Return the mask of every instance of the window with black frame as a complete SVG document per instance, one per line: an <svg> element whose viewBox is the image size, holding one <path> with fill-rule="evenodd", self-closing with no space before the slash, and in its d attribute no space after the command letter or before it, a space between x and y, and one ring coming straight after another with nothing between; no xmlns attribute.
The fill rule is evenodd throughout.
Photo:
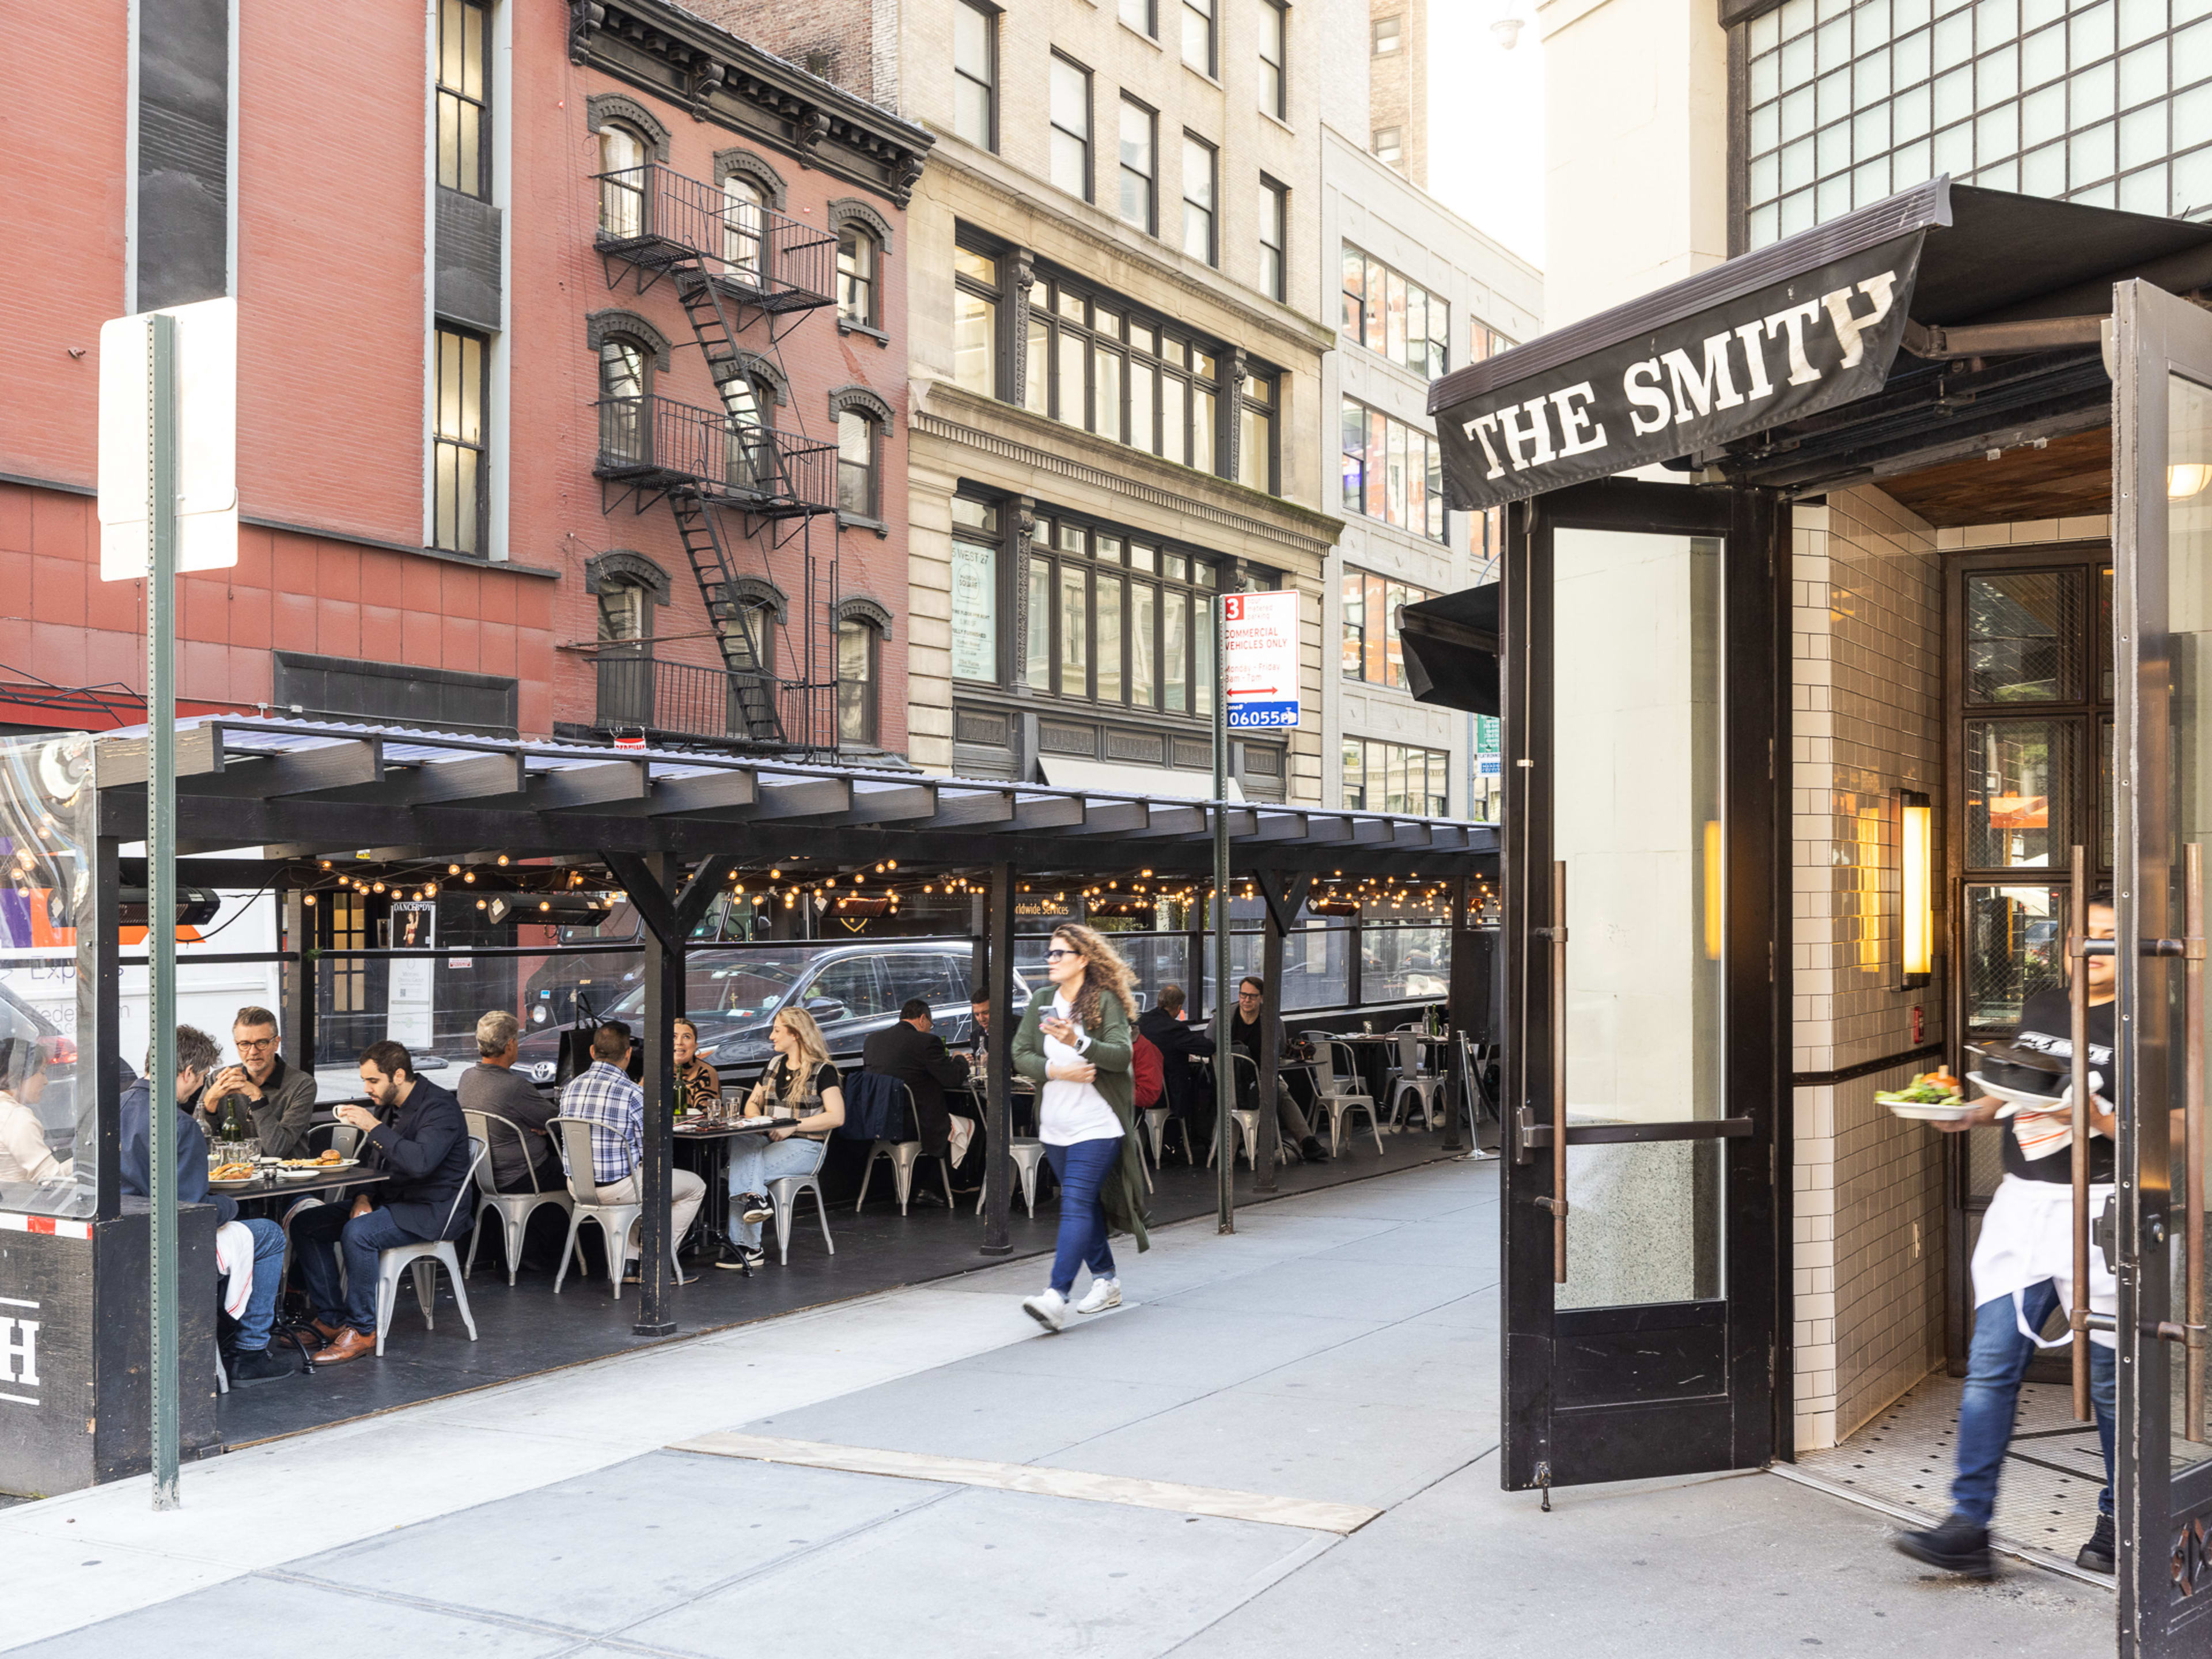
<svg viewBox="0 0 2212 1659"><path fill-rule="evenodd" d="M1449 539L1439 446L1430 434L1346 397L1341 403L1341 506L1345 513L1378 520L1440 544Z"/></svg>
<svg viewBox="0 0 2212 1659"><path fill-rule="evenodd" d="M1430 379L1442 376L1449 367L1450 308L1448 301L1348 242L1342 245L1340 331L1355 342Z"/></svg>
<svg viewBox="0 0 2212 1659"><path fill-rule="evenodd" d="M1041 514L1035 522L1024 572L1027 629L1020 672L1031 691L1059 698L1170 715L1210 714L1212 683L1211 605L1219 575L1212 558L1071 518Z"/></svg>
<svg viewBox="0 0 2212 1659"><path fill-rule="evenodd" d="M1341 742L1341 805L1346 809L1437 817L1449 816L1449 757L1446 751L1347 736Z"/></svg>
<svg viewBox="0 0 2212 1659"><path fill-rule="evenodd" d="M434 503L431 544L441 550L481 556L487 553L489 443L484 411L488 398L486 339L472 332L441 326L435 331L436 392L432 434Z"/></svg>
<svg viewBox="0 0 2212 1659"><path fill-rule="evenodd" d="M1413 584L1347 567L1341 578L1340 606L1341 645L1340 672L1345 679L1401 689L1405 686L1405 663L1398 617L1402 606L1433 599L1437 594Z"/></svg>
<svg viewBox="0 0 2212 1659"><path fill-rule="evenodd" d="M1219 406L1222 348L1057 272L1036 277L1030 288L1024 404L1032 411L1205 472L1226 473ZM1278 492L1275 415L1279 398L1279 374L1255 364L1239 387L1236 417L1240 424L1239 481L1271 492ZM981 279L963 276L958 285L962 295L983 299Z"/></svg>
<svg viewBox="0 0 2212 1659"><path fill-rule="evenodd" d="M955 288L953 341L954 380L961 387L984 396L998 396L998 319L1001 298L1000 261L991 254L957 246L954 252Z"/></svg>
<svg viewBox="0 0 2212 1659"><path fill-rule="evenodd" d="M477 0L440 0L436 104L438 183L442 186L481 199L489 200L492 157L488 116L488 8Z"/></svg>

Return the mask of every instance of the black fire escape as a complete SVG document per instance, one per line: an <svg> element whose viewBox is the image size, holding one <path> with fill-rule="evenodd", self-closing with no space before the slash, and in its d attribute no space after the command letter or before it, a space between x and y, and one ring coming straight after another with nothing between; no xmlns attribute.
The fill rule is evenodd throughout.
<svg viewBox="0 0 2212 1659"><path fill-rule="evenodd" d="M641 295L666 277L683 306L724 406L706 410L655 395L600 399L596 466L605 512L627 501L638 514L667 501L713 626L727 677L727 734L750 748L782 752L835 750L835 565L817 574L811 530L815 518L836 512L837 446L769 425L748 391L750 357L738 340L754 329L774 356L783 336L811 310L835 303L836 236L651 163L597 177L602 215L595 241L612 289L627 276ZM778 550L797 537L804 566L794 675L776 676L768 659L772 617L746 601L738 545ZM633 665L602 661L602 672L643 673L651 678L623 699L652 711L684 707L690 715L646 719L646 726L699 732L698 670L639 658Z"/></svg>

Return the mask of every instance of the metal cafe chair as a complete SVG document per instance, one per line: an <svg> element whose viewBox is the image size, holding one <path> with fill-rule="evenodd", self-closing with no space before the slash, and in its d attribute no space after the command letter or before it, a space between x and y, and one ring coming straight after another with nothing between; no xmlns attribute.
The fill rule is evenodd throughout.
<svg viewBox="0 0 2212 1659"><path fill-rule="evenodd" d="M1383 1149L1374 1099L1366 1091L1350 1045L1326 1033L1310 1033L1323 1059L1323 1068L1316 1072L1316 1099L1330 1120L1332 1156L1340 1152L1345 1115L1351 1111L1359 1111L1366 1114L1379 1154Z"/></svg>
<svg viewBox="0 0 2212 1659"><path fill-rule="evenodd" d="M918 1119L909 1085L898 1079L862 1071L848 1078L844 1085L850 1110L856 1086L863 1098L870 1089L896 1090L904 1104L904 1115L900 1122L916 1130L913 1138L898 1139L878 1138L871 1142L856 1206L856 1213L864 1205L875 1163L887 1158L892 1164L895 1188L901 1214L907 1215L916 1164L924 1154L918 1133ZM950 1182L948 1159L939 1158L947 1208L956 1207Z"/></svg>
<svg viewBox="0 0 2212 1659"><path fill-rule="evenodd" d="M605 1242L613 1296L620 1300L623 1274L630 1257L629 1236L631 1226L641 1220L644 1206L641 1201L618 1202L604 1200L596 1183L590 1138L592 1125L584 1119L557 1115L548 1121L563 1166L571 1198L570 1221L553 1291L558 1295L572 1260L581 1260L577 1241L580 1227L586 1220L598 1225ZM670 1237L671 1267L677 1284L686 1283L675 1252L681 1241Z"/></svg>
<svg viewBox="0 0 2212 1659"><path fill-rule="evenodd" d="M1012 1137L1008 1143L1009 1154L1018 1169L1023 1197L1029 1216L1033 1219L1039 1168L1044 1158L1044 1146L1041 1139L1030 1137ZM975 1212L979 1214L983 1212L988 1194L988 1184L978 1195Z"/></svg>
<svg viewBox="0 0 2212 1659"><path fill-rule="evenodd" d="M1444 1090L1446 1080L1441 1073L1426 1068L1423 1038L1409 1027L1394 1035L1394 1044L1399 1059L1390 1079L1390 1127L1395 1132L1401 1124L1402 1106L1409 1092L1419 1101L1426 1129L1435 1129L1437 1121L1437 1101Z"/></svg>
<svg viewBox="0 0 2212 1659"><path fill-rule="evenodd" d="M1231 1153L1232 1160L1241 1152L1249 1168L1256 1169L1256 1156L1259 1145L1258 1127L1260 1109L1256 1107L1232 1107L1230 1115L1238 1142ZM1256 1101L1258 1071L1250 1056L1234 1051L1235 1072L1241 1085L1249 1077ZM1220 1150L1218 1135L1215 1146L1209 1152L1207 1166L1212 1168Z"/></svg>
<svg viewBox="0 0 2212 1659"><path fill-rule="evenodd" d="M396 1305L400 1273L410 1267L417 1300L428 1328L434 1329L433 1312L435 1268L443 1264L452 1281L459 1310L472 1342L478 1339L466 1295L461 1265L452 1238L444 1236L451 1228L478 1170L488 1162L486 1142L472 1133L469 1138L471 1158L469 1177L456 1194L438 1238L410 1243L383 1249L379 1254L376 1293L376 1355L383 1355L386 1335Z"/></svg>
<svg viewBox="0 0 2212 1659"><path fill-rule="evenodd" d="M552 1204L569 1212L574 1201L568 1192L542 1189L538 1185L535 1159L531 1157L528 1139L520 1127L502 1115L472 1110L463 1111L471 1135L486 1144L487 1156L476 1166L475 1177L479 1199L463 1277L471 1274L486 1213L496 1213L500 1218L510 1286L515 1284L526 1222L538 1208ZM512 1194L499 1192L489 1150L495 1124L516 1139L530 1182L529 1191Z"/></svg>

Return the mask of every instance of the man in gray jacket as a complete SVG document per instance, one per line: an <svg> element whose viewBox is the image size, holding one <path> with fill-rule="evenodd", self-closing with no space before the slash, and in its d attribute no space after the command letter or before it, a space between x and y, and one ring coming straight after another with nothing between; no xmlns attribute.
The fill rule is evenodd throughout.
<svg viewBox="0 0 2212 1659"><path fill-rule="evenodd" d="M519 1054L520 1022L509 1012L496 1009L482 1016L475 1027L481 1060L459 1077L455 1091L462 1109L506 1119L520 1134L491 1125L488 1148L496 1188L500 1192L560 1191L565 1180L548 1125L561 1109L556 1097L541 1093L515 1067Z"/></svg>
<svg viewBox="0 0 2212 1659"><path fill-rule="evenodd" d="M220 1070L205 1085L198 1109L203 1128L213 1139L234 1100L264 1156L283 1158L312 1157L307 1139L317 1110L318 1091L312 1068L294 1068L277 1052L277 1016L265 1008L250 1006L238 1011L232 1032L240 1062Z"/></svg>

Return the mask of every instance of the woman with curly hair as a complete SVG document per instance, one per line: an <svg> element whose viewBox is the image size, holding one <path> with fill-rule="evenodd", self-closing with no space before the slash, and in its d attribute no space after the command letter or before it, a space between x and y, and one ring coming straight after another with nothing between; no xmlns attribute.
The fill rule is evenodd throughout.
<svg viewBox="0 0 2212 1659"><path fill-rule="evenodd" d="M1132 1028L1135 1012L1131 970L1103 934L1071 923L1054 931L1046 954L1047 986L1033 995L1011 1050L1014 1068L1040 1084L1040 1138L1061 1190L1057 1252L1048 1288L1022 1306L1049 1334L1063 1328L1078 1267L1089 1266L1093 1283L1075 1311L1091 1314L1120 1305L1120 1286L1108 1238L1109 1230L1131 1232L1140 1251L1150 1248L1143 1216L1141 1154L1133 1133Z"/></svg>

